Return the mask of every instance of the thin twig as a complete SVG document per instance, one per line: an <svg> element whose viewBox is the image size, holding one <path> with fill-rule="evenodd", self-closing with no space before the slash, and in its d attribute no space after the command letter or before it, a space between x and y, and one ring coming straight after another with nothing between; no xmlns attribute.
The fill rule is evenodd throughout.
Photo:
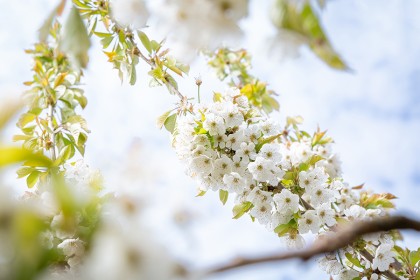
<svg viewBox="0 0 420 280"><path fill-rule="evenodd" d="M278 261L297 258L306 261L321 254L330 253L347 246L351 244L364 234L374 233L399 229L412 229L420 232L420 222L404 216L392 216L390 217L385 217L374 220L366 221L353 222L341 227L337 228L337 231L321 238L314 243L311 247L305 250L290 252L274 255L255 258L239 258L231 262L209 270L209 274L221 272L249 265L261 263ZM389 271L382 272L382 274L390 279L399 279L396 275ZM367 257L361 253L364 257L370 261L372 261L374 257Z"/></svg>
<svg viewBox="0 0 420 280"><path fill-rule="evenodd" d="M55 136L56 134L54 125L53 121L54 117L54 106L51 104L49 104L49 109L48 124L50 128L51 132L50 140L51 142L51 146L50 148L52 152L52 160L55 161L56 159L56 147Z"/></svg>
<svg viewBox="0 0 420 280"><path fill-rule="evenodd" d="M132 52L144 61L152 68L152 70L156 69L156 65L153 60L147 58L140 50L137 46L135 41L131 38L129 38L130 42L132 43L134 47L134 52ZM169 90L177 95L181 101L181 103L186 105L187 101L187 98L171 83L166 79L163 79L162 82L167 86Z"/></svg>

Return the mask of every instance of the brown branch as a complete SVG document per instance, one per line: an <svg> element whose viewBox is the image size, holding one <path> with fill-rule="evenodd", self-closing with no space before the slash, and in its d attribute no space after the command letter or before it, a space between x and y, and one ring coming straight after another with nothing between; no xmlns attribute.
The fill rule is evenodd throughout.
<svg viewBox="0 0 420 280"><path fill-rule="evenodd" d="M337 228L335 232L318 240L309 248L305 250L290 252L274 255L255 258L239 258L229 263L212 269L208 271L209 274L221 272L249 265L261 263L285 260L297 258L306 261L316 256L321 254L333 252L339 249L347 246L351 244L363 235L373 233L398 229L410 229L420 231L420 221L415 220L402 216L393 216L389 217L385 217L374 220L354 222L348 224ZM397 279L395 275L388 271L382 274L390 279ZM370 261L374 258L371 256L365 256L362 251L362 255Z"/></svg>

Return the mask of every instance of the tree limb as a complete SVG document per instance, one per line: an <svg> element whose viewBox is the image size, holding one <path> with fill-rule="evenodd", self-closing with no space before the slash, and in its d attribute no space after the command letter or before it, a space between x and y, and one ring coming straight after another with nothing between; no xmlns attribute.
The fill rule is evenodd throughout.
<svg viewBox="0 0 420 280"><path fill-rule="evenodd" d="M308 249L300 251L288 252L280 254L255 258L239 258L227 264L216 267L208 271L209 274L221 272L249 265L267 262L272 262L297 258L306 261L320 254L333 252L339 249L350 245L364 234L374 233L399 229L410 229L420 231L420 221L415 220L404 216L391 216L368 221L364 221L352 222L342 226L337 227L336 231L319 239Z"/></svg>

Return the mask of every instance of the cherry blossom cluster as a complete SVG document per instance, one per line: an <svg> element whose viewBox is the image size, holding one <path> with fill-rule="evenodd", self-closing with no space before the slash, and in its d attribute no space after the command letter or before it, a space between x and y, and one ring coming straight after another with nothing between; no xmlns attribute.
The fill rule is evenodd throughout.
<svg viewBox="0 0 420 280"><path fill-rule="evenodd" d="M103 181L99 172L90 168L82 159L65 165L65 180L69 188L68 198L73 199L77 205L72 205L76 209L74 214L63 213L63 208L53 188L64 186L52 186L47 183L41 184L33 191L27 191L17 200L13 200L4 188L0 188L0 219L3 215L9 215L12 209L18 212L21 208L36 214L45 224L45 229L40 234L40 245L47 250L52 250L57 252L62 265L49 269L41 279L134 279L184 279L187 275L187 271L154 239L152 234L143 221L143 211L141 197L130 192L121 190L116 193L102 192ZM9 236L7 242L0 225L2 240L0 247L0 279L11 279L9 275L2 274L8 271L6 267L11 265L8 261L14 259L8 255L13 253L13 248L8 248L3 245L12 246L14 236Z"/></svg>
<svg viewBox="0 0 420 280"><path fill-rule="evenodd" d="M72 255L80 253L84 256L76 266L72 266L68 269L59 271L55 274L51 274L49 279L57 279L57 275L64 279L102 279L106 280L123 279L131 280L140 279L154 279L158 280L175 279L185 279L187 272L168 252L165 248L158 243L153 236L152 232L146 227L142 221L142 216L140 204L136 197L119 192L118 194L113 195L109 195L107 202L103 204L103 208L100 215L101 219L101 223L95 231L92 241L89 244L89 251L85 252L84 248L72 243L62 248L64 253Z"/></svg>
<svg viewBox="0 0 420 280"><path fill-rule="evenodd" d="M354 220L369 219L386 214L387 207L377 202L379 197L359 192L341 179L341 163L337 155L332 152L332 139L325 136L325 132L318 131L312 136L298 129L299 118L289 118L285 128L251 106L239 90L233 88L228 90L218 101L208 105L197 104L193 112L178 119L174 137L174 146L178 155L187 165L187 174L199 182L201 193L210 190L219 192L222 200L229 194L235 195L234 213L237 218L247 212L252 218L284 238L288 246L300 248L304 246L303 234L310 233L323 235L338 224ZM373 275L378 271L382 272L388 269L393 260L393 240L389 234L363 237L364 250L373 255L372 263L363 258L360 252L349 247L339 252L337 256L328 256L320 261L321 265L329 274L337 275L339 279L352 279L364 271ZM363 268L358 270L352 262L343 262L347 255L364 263Z"/></svg>
<svg viewBox="0 0 420 280"><path fill-rule="evenodd" d="M48 249L55 248L62 254L65 261L69 267L76 267L81 263L85 253L85 247L87 243L84 237L80 236L79 226L90 227L95 225L87 223L86 218L86 214L81 211L70 217L66 217L63 212L54 190L52 186L48 184L40 184L34 191L27 191L21 198L21 200L32 205L43 219L48 223L47 229L42 234L41 242L43 243L44 247ZM98 170L93 170L85 163L81 159L71 164L65 164L66 174L66 183L72 187L68 189L69 195L77 201L78 207L83 209L99 197L98 195L102 185L102 178ZM98 204L95 212L99 212L100 204Z"/></svg>

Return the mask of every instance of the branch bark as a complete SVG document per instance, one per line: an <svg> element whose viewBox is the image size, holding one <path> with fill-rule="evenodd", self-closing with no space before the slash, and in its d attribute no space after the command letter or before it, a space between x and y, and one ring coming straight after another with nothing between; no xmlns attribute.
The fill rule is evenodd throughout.
<svg viewBox="0 0 420 280"><path fill-rule="evenodd" d="M316 241L313 246L305 250L290 252L274 255L255 258L239 258L227 264L222 265L209 270L209 274L221 272L249 265L257 264L261 263L279 261L291 259L299 259L306 261L321 254L333 252L339 249L350 245L364 234L374 233L399 229L411 229L416 231L420 231L420 221L415 220L404 216L390 216L368 221L353 222L340 227L333 233ZM396 279L391 275L384 275L391 279Z"/></svg>

